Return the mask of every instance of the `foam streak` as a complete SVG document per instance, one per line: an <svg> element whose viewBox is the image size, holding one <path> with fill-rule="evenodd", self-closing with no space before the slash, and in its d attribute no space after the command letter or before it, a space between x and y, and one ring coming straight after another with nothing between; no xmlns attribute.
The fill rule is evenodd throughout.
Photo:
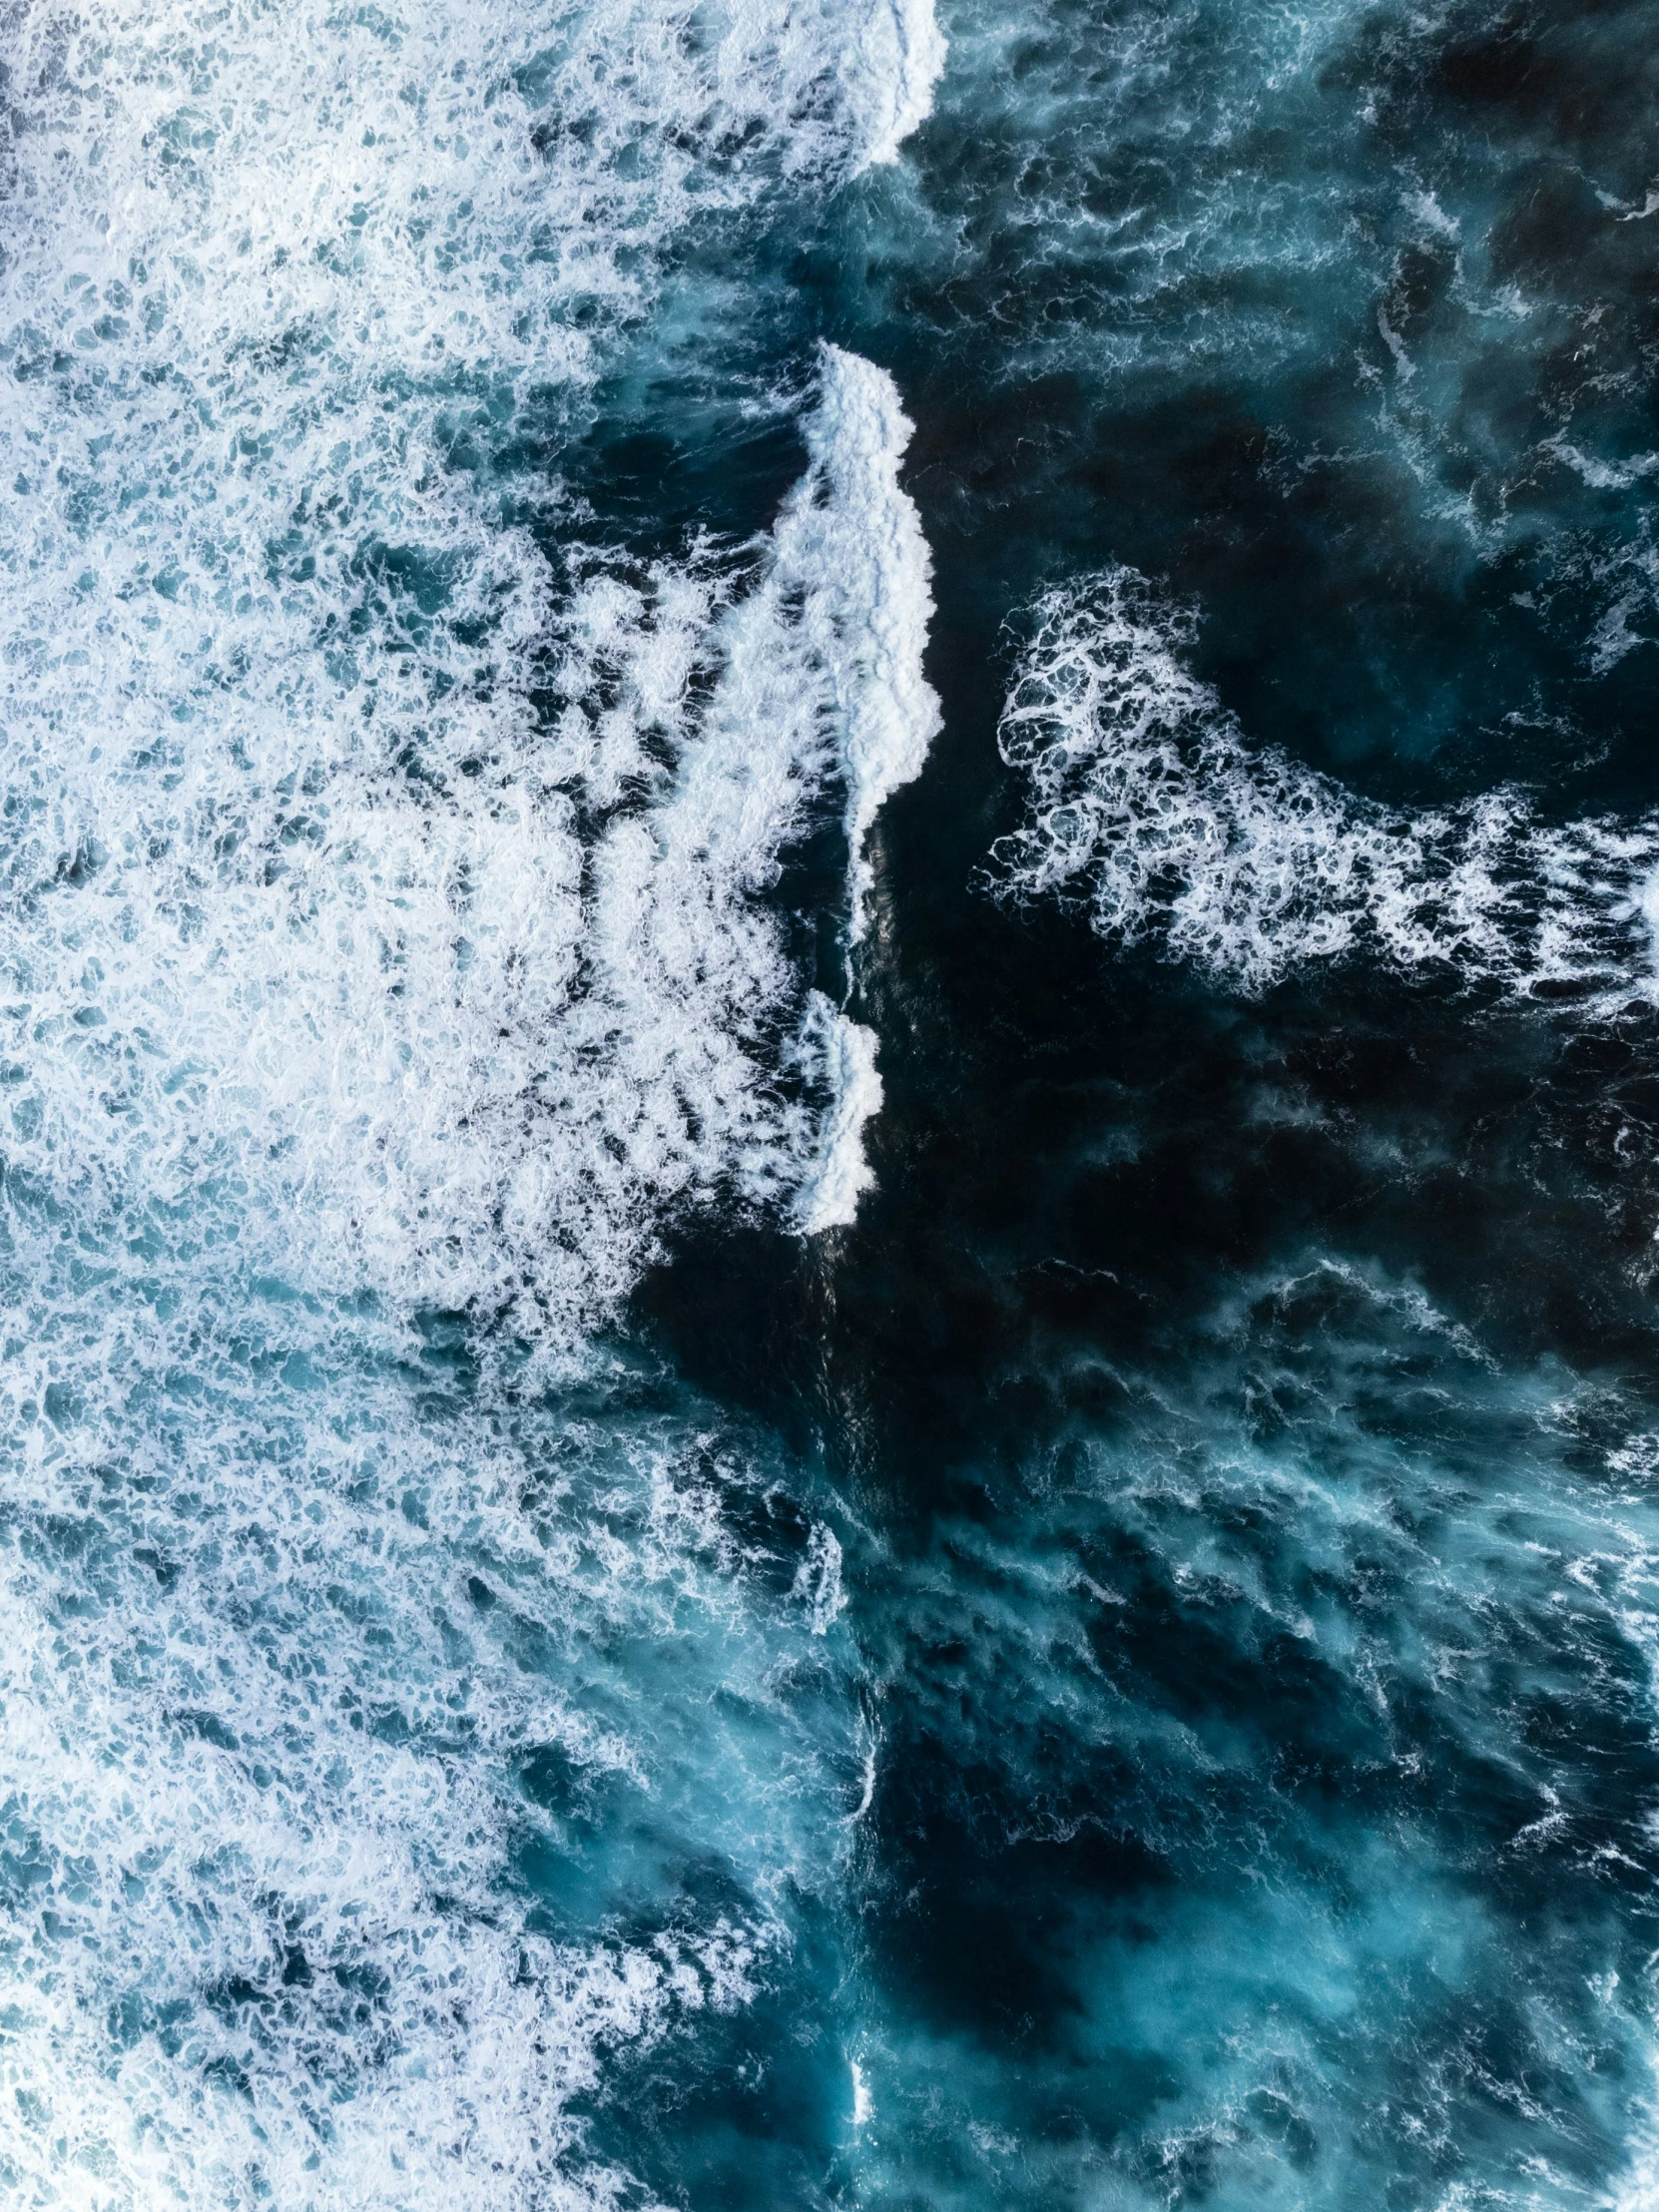
<svg viewBox="0 0 1659 2212"><path fill-rule="evenodd" d="M1127 945L1148 939L1253 993L1306 964L1365 952L1400 971L1440 969L1526 999L1562 993L1604 1016L1659 995L1653 915L1659 821L1541 824L1523 793L1505 789L1449 809L1411 814L1367 803L1273 749L1252 749L1219 700L1184 664L1196 623L1191 611L1166 605L1137 573L1119 567L1044 599L999 725L1002 757L1028 780L1027 821L994 848L993 881L999 895L1018 902L1048 895L1085 905L1099 934Z"/></svg>

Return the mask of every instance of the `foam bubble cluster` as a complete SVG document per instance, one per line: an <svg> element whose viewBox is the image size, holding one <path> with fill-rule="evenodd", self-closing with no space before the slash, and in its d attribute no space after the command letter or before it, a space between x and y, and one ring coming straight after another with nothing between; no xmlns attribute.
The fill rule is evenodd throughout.
<svg viewBox="0 0 1659 2212"><path fill-rule="evenodd" d="M1437 969L1527 998L1562 993L1606 1015L1659 994L1653 959L1659 908L1659 823L1587 820L1556 827L1540 822L1524 794L1504 789L1452 808L1411 813L1366 802L1272 748L1256 748L1184 659L1196 632L1196 613L1166 601L1137 573L1121 566L1045 597L999 723L1002 757L1028 779L1027 820L994 849L994 880L1000 896L1017 901L1050 895L1085 905L1099 934L1125 944L1148 940L1255 993L1305 964L1364 952L1401 971Z"/></svg>
<svg viewBox="0 0 1659 2212"><path fill-rule="evenodd" d="M758 554L647 564L576 544L546 475L506 496L527 426L552 439L688 225L831 183L888 152L939 62L917 16L813 9L502 11L415 0L338 17L134 6L80 22L31 14L19 30L0 437L13 494L0 518L0 551L18 613L5 654L1 964L11 1158L74 1211L183 1254L215 1241L310 1290L461 1311L568 1360L632 1284L676 1207L786 1203L815 1168L830 1057L805 1065L804 989L761 902L820 788L846 780L853 835L931 734L918 670L927 557L895 470L908 428L882 372L830 352L807 479ZM890 599L909 626L894 644L879 627Z"/></svg>
<svg viewBox="0 0 1659 2212"><path fill-rule="evenodd" d="M0 1580L9 1626L0 1672L6 1767L0 1822L4 2028L0 2041L0 2170L10 2204L108 2207L571 2207L639 2198L586 2144L587 2116L646 2053L687 2070L697 2034L750 2002L789 1954L791 1899L829 1890L861 1745L831 1649L836 1539L823 1526L764 1535L778 1475L688 1418L580 1417L497 1403L488 1416L429 1368L423 1392L277 1293L231 1317L203 1305L171 1319L104 1270L51 1276L0 1376L8 1434ZM725 1506L749 1496L742 1543Z"/></svg>

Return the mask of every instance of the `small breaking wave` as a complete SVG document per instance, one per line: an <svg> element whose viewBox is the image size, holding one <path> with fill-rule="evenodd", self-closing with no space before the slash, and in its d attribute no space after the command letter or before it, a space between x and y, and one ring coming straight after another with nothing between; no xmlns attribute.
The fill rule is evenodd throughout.
<svg viewBox="0 0 1659 2212"><path fill-rule="evenodd" d="M819 1157L800 1193L796 1215L803 1234L812 1235L853 1223L861 1195L873 1185L874 1176L863 1149L865 1124L880 1110L883 1092L876 1066L877 1037L871 1029L853 1021L820 992L810 1008L808 1041L818 1051L824 1083L832 1102L824 1129Z"/></svg>
<svg viewBox="0 0 1659 2212"><path fill-rule="evenodd" d="M913 431L889 374L856 356L827 345L820 406L807 427L815 468L809 497L797 494L779 528L780 559L809 593L809 629L833 688L849 853L850 930L854 942L862 935L872 874L863 848L874 820L888 796L918 776L941 720L940 704L921 666L932 612L931 558L914 504L898 483L898 468Z"/></svg>
<svg viewBox="0 0 1659 2212"><path fill-rule="evenodd" d="M1250 747L1236 720L1186 663L1198 622L1193 609L1168 603L1139 573L1121 566L1048 594L1040 603L998 727L1002 758L1027 779L1027 819L993 847L991 878L997 896L1014 903L1048 896L1085 907L1098 934L1125 945L1148 941L1254 994L1307 964L1366 954L1400 972L1439 970L1525 1000L1562 996L1603 1017L1659 997L1659 820L1589 819L1556 827L1540 821L1525 794L1508 788L1441 810L1410 812L1367 802L1273 748Z"/></svg>

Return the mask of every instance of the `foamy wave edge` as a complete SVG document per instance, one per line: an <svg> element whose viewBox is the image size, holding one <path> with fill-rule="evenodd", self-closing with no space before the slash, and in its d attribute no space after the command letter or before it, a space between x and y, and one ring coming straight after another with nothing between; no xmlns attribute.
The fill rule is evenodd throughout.
<svg viewBox="0 0 1659 2212"><path fill-rule="evenodd" d="M28 15L16 28L22 103L0 349L0 454L16 487L0 535L19 615L0 689L6 737L0 1039L11 1164L90 1229L190 1268L211 1248L322 1298L378 1296L394 1311L461 1310L555 1364L579 1362L685 1209L734 1202L805 1225L845 1219L870 1081L850 1118L835 1081L852 1063L808 1008L763 895L827 782L845 789L855 937L870 876L862 846L884 796L919 767L938 711L918 672L929 607L926 548L896 472L909 427L883 371L830 347L805 425L812 465L754 569L708 545L644 570L617 548L557 548L493 506L487 476L453 464L456 423L480 405L511 426L539 391L590 384L611 333L649 308L660 255L702 212L836 182L890 156L927 110L944 50L925 0L738 10L709 37L620 0L583 12L560 48L520 5L481 22L449 0L414 0L309 47L257 10L233 15L210 53L172 0L121 0L97 32ZM210 1224L186 1261L176 1225L187 1205ZM778 158L738 156L759 128Z"/></svg>
<svg viewBox="0 0 1659 2212"><path fill-rule="evenodd" d="M854 851L907 760L881 699L915 702L919 643L882 627L894 607L925 617L925 550L895 476L907 424L880 370L827 353L806 481L764 546L651 563L534 536L455 453L456 415L516 424L547 388L588 389L614 332L649 310L661 256L705 208L742 209L756 177L822 189L886 159L927 108L942 49L926 5L736 9L726 23L620 2L587 11L558 43L534 9L409 0L325 20L233 6L206 41L189 7L117 0L94 20L26 11L12 27L13 140L0 435L15 493L0 521L0 555L19 616L0 683L5 831L0 840L0 1120L12 1337L0 1373L9 1444L0 1702L10 1782L0 2172L20 2202L150 2207L637 2207L641 2184L594 2153L582 2115L623 2065L753 2001L790 1941L783 1898L832 1883L845 1716L833 1671L840 1551L816 1523L794 1580L725 1525L721 1485L773 1493L709 1428L550 1408L533 1384L581 1369L678 1211L733 1202L802 1227L846 1220L866 1185L875 1040L795 973L766 895L811 811L845 804ZM524 1775L540 1759L735 1874L741 1898L539 1926L517 1854L561 1837ZM517 1341L508 1390L481 1358L461 1390L447 1379L487 1342Z"/></svg>
<svg viewBox="0 0 1659 2212"><path fill-rule="evenodd" d="M898 468L913 432L890 375L857 356L825 346L821 402L809 428L809 446L827 497L797 497L780 531L783 565L811 588L820 653L833 685L848 857L848 935L854 947L865 933L874 874L865 846L876 816L891 794L919 776L942 716L922 664L932 612L931 559L915 506L898 482ZM875 1034L818 995L810 1012L808 1033L819 1047L832 1099L825 1135L798 1202L797 1220L808 1236L850 1224L874 1176L864 1154L864 1129L882 1103Z"/></svg>
<svg viewBox="0 0 1659 2212"><path fill-rule="evenodd" d="M1050 898L1084 907L1100 936L1127 946L1146 940L1252 994L1313 963L1366 954L1397 972L1442 972L1520 1000L1566 1000L1588 1018L1610 1019L1634 1005L1659 1003L1659 818L1544 824L1524 793L1505 788L1445 809L1408 812L1367 802L1273 748L1251 747L1232 715L1186 665L1197 613L1168 601L1138 572L1119 566L1050 593L1038 603L999 725L1000 752L1027 785L1026 820L992 850L989 887L1010 904Z"/></svg>
<svg viewBox="0 0 1659 2212"><path fill-rule="evenodd" d="M595 554L566 594L528 538L463 539L413 669L367 633L336 681L301 635L283 640L231 685L167 658L167 626L212 638L215 604L185 577L147 639L122 612L92 624L98 660L75 654L67 628L33 686L13 678L12 825L0 959L10 981L12 1163L91 1222L119 1217L151 1248L188 1200L256 1265L326 1297L368 1288L406 1308L463 1309L567 1359L628 1292L674 1211L720 1198L787 1213L809 1232L847 1222L867 1182L860 1133L879 1100L871 1038L804 1001L764 895L823 793L843 791L852 935L862 926L868 827L888 794L920 770L939 712L919 670L930 609L927 546L896 474L909 427L883 370L830 347L807 431L811 462L747 580L711 549L638 576ZM449 685L440 713L422 695L421 659ZM455 640L463 618L488 634L482 652ZM807 1068L806 1092L778 1088L789 1066ZM564 702L549 729L534 686ZM366 683L378 713L365 725L356 701ZM456 542L440 511L426 532Z"/></svg>

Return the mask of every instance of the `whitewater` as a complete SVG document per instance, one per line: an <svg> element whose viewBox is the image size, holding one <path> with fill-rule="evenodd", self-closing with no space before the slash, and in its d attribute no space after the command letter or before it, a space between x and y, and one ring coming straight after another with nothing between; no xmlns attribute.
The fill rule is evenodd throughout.
<svg viewBox="0 0 1659 2212"><path fill-rule="evenodd" d="M861 1135L880 1098L875 1038L804 969L771 892L801 839L842 821L845 898L825 917L850 952L868 885L864 843L880 802L921 768L937 709L919 671L929 609L927 552L896 472L910 429L884 371L827 345L793 399L809 457L770 531L640 553L562 485L558 464L619 344L650 323L665 262L700 225L751 225L891 159L926 109L942 46L925 8L506 11L419 1L387 12L125 6L79 20L28 8L9 19L3 409L5 1077L4 1969L0 2168L9 2202L107 2207L636 2204L640 2185L572 2110L653 2049L681 2051L788 1974L798 1895L832 1900L842 1798L863 1757L830 1574L836 1540L725 1416L685 1399L606 1335L679 1221L719 1203L812 1236L850 1222L870 1178ZM731 1537L731 1496L751 1496L773 1539Z"/></svg>
<svg viewBox="0 0 1659 2212"><path fill-rule="evenodd" d="M1652 817L1548 823L1525 791L1505 787L1444 809L1409 812L1362 800L1271 747L1250 748L1236 720L1186 663L1200 624L1194 607L1168 603L1139 573L1119 568L1048 594L1035 606L999 724L999 752L1028 784L1026 820L997 843L986 879L997 896L1013 904L1050 897L1083 907L1100 936L1131 945L1150 938L1254 995L1307 963L1365 955L1400 971L1436 974L1524 1001L1568 1001L1578 1014L1609 1019L1652 1002L1659 985L1659 825Z"/></svg>
<svg viewBox="0 0 1659 2212"><path fill-rule="evenodd" d="M0 2204L65 2212L1651 2212L1659 2135L1659 793L1653 781L1656 0L116 0L95 10L16 0L0 35Z"/></svg>

